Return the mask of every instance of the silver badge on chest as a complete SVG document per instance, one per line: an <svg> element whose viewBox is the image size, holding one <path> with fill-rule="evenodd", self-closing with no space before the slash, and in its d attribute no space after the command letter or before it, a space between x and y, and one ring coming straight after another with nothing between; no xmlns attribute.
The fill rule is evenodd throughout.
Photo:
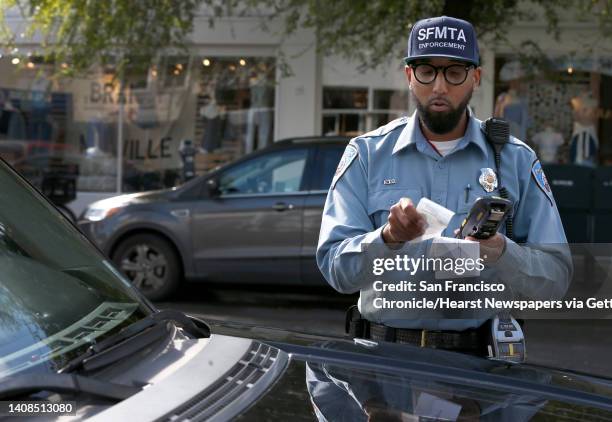
<svg viewBox="0 0 612 422"><path fill-rule="evenodd" d="M496 174L493 169L489 168L480 168L481 173L479 179L480 184L486 192L490 193L498 187L498 182Z"/></svg>

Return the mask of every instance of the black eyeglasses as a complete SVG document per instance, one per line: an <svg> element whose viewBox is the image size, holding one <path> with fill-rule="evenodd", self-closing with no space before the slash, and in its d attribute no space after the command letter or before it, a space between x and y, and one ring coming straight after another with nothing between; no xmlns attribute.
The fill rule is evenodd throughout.
<svg viewBox="0 0 612 422"><path fill-rule="evenodd" d="M453 85L460 85L464 83L467 78L469 71L475 65L465 65L455 64L447 66L435 66L425 63L419 64L410 64L409 66L413 69L413 73L418 82L425 84L430 84L434 82L440 70L441 70L447 83Z"/></svg>

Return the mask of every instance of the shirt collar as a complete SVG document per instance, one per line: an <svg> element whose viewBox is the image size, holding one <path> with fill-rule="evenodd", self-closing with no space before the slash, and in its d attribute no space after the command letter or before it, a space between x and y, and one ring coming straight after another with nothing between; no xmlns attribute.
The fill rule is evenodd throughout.
<svg viewBox="0 0 612 422"><path fill-rule="evenodd" d="M408 121L397 140L392 153L394 154L412 144L416 144L418 151L423 151L428 142L422 133L418 121L417 112L415 111ZM483 152L488 157L488 152L487 143L485 136L480 127L481 122L474 116L470 107L468 107L468 122L466 130L462 140L458 145L458 149L465 148L469 142L476 144Z"/></svg>

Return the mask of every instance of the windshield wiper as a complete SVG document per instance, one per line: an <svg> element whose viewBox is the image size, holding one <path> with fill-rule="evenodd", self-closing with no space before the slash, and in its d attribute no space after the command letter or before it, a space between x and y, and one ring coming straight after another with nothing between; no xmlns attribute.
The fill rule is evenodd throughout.
<svg viewBox="0 0 612 422"><path fill-rule="evenodd" d="M161 310L133 323L115 334L108 337L101 341L91 345L83 354L75 358L57 372L66 373L79 369L90 371L101 368L128 356L168 335L168 323L173 322L182 327L188 332L198 337L210 337L210 329L204 324L197 324L182 312L171 310Z"/></svg>
<svg viewBox="0 0 612 422"><path fill-rule="evenodd" d="M28 395L42 391L47 391L61 393L84 393L93 395L101 398L119 401L123 400L141 391L140 387L130 386L103 381L74 374L62 374L53 373L49 374L30 374L3 378L0 384L0 400L4 400L25 395Z"/></svg>

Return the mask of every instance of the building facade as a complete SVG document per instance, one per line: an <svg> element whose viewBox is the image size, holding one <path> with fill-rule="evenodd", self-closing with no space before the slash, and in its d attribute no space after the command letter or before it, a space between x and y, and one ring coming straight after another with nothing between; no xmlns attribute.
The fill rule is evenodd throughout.
<svg viewBox="0 0 612 422"><path fill-rule="evenodd" d="M188 56L164 56L147 73L128 79L122 101L111 69L100 69L74 79L50 79L51 66L38 59L39 44L36 39L18 40L17 51L5 51L0 59L0 154L18 169L32 175L48 172L55 160L71 163L79 170L76 178L77 198L68 205L77 217L88 203L108 196L174 186L182 180L183 152L190 143L197 152L195 159L198 174L284 138L317 135L358 135L413 111L401 59L375 70L360 72L355 64L338 57L323 57L316 53L315 33L301 30L291 38L281 38L275 22L268 23L269 31L261 29L262 16L223 19L210 28L207 15L197 16ZM502 46L481 42L483 81L470 103L477 116L485 118L494 114L510 120L513 133L529 142L539 153L544 162L592 166L609 164L612 158L612 57L592 24L567 22L561 23L562 40L556 41L548 36L544 22L522 24L509 30L510 44ZM523 42L537 40L548 59L546 71L530 66ZM10 24L17 29L27 24L14 15ZM71 63L56 63L52 65L69 67Z"/></svg>

